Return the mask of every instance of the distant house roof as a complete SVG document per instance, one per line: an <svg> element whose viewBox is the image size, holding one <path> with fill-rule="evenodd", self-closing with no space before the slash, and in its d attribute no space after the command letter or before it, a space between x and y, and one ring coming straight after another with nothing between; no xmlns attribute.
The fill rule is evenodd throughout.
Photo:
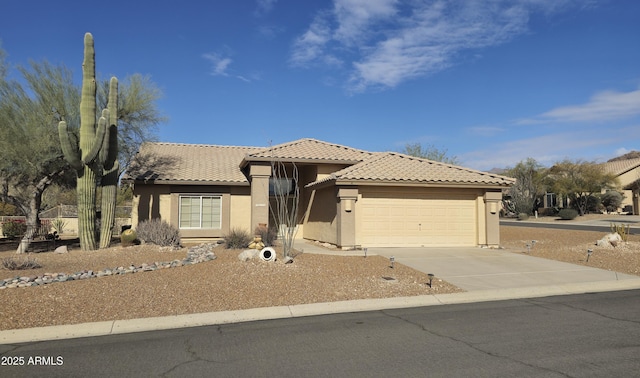
<svg viewBox="0 0 640 378"><path fill-rule="evenodd" d="M398 153L388 152L384 153L377 153L368 159L336 172L321 180L308 184L307 188L327 182L334 181L339 184L348 182L363 183L411 184L454 185L509 186L514 183L515 179L503 176L420 158Z"/></svg>
<svg viewBox="0 0 640 378"><path fill-rule="evenodd" d="M142 183L171 184L244 185L249 185L248 179L242 170L252 162L267 162L275 159L286 162L325 164L343 164L349 166L336 172L321 180L308 184L309 187L333 181L337 184L356 182L361 184L372 183L380 183L408 185L413 184L482 186L510 186L516 181L512 178L392 152L374 153L312 139L302 139L266 148L172 143L143 143L134 164L124 176L123 181Z"/></svg>
<svg viewBox="0 0 640 378"><path fill-rule="evenodd" d="M619 177L628 172L640 167L640 158L632 158L634 159L619 160L607 162L602 164L603 167L606 172L611 173ZM631 175L625 177L626 182L620 182L623 189L628 190L636 188L639 186L640 177Z"/></svg>
<svg viewBox="0 0 640 378"><path fill-rule="evenodd" d="M608 162L602 164L606 172L614 174L617 176L621 175L631 170L640 166L640 158L633 158L635 159L620 160Z"/></svg>
<svg viewBox="0 0 640 378"><path fill-rule="evenodd" d="M263 149L256 147L248 147L190 144L166 143L143 143L136 157L136 161L122 179L126 181L141 182L152 182L160 184L215 184L248 185L249 181L239 168L239 164L246 155Z"/></svg>

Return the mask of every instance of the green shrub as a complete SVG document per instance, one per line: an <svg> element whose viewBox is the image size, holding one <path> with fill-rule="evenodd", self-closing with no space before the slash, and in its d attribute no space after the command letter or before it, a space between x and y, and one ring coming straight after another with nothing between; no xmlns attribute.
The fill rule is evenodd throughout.
<svg viewBox="0 0 640 378"><path fill-rule="evenodd" d="M178 247L180 244L180 237L179 230L165 221L158 219L151 219L153 220L143 221L139 223L136 230L138 239L147 243L152 243L161 246L171 246Z"/></svg>
<svg viewBox="0 0 640 378"><path fill-rule="evenodd" d="M249 233L248 231L237 228L232 229L225 235L223 237L225 244L225 248L230 249L240 249L245 248L253 241L253 237Z"/></svg>
<svg viewBox="0 0 640 378"><path fill-rule="evenodd" d="M611 190L601 195L601 203L605 208L607 212L616 212L621 205L624 198L623 194L615 190Z"/></svg>
<svg viewBox="0 0 640 378"><path fill-rule="evenodd" d="M136 244L137 244L138 240L136 231L132 229L128 229L124 231L123 231L120 236L121 240L121 245L124 246L130 246Z"/></svg>
<svg viewBox="0 0 640 378"><path fill-rule="evenodd" d="M578 211L574 209L568 208L564 208L559 211L558 214L559 217L564 220L571 220L575 219L578 215Z"/></svg>
<svg viewBox="0 0 640 378"><path fill-rule="evenodd" d="M519 213L518 216L518 220L525 220L529 219L529 215L526 213Z"/></svg>
<svg viewBox="0 0 640 378"><path fill-rule="evenodd" d="M2 223L2 228L3 234L5 238L12 239L18 237L20 237L25 234L27 227L26 222L23 220L17 219L19 220L10 220Z"/></svg>
<svg viewBox="0 0 640 378"><path fill-rule="evenodd" d="M259 236L262 238L262 242L267 246L273 246L275 241L277 237L277 231L274 227L258 226L254 231L255 236Z"/></svg>

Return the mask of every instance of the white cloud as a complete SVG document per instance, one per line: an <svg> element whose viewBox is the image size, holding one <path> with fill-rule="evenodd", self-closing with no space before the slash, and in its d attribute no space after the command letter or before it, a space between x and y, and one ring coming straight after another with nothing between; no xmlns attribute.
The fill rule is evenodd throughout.
<svg viewBox="0 0 640 378"><path fill-rule="evenodd" d="M559 160L562 160L568 153L566 138L570 138L571 135L548 135L537 137L503 142L496 145L491 145L484 149L461 154L461 158L467 166L477 169L484 170L489 170L493 168L503 168L515 166L518 162L530 157L534 158L540 163L548 166ZM575 148L586 147L579 143L571 144L571 148Z"/></svg>
<svg viewBox="0 0 640 378"><path fill-rule="evenodd" d="M579 105L560 107L542 114L538 119L543 121L564 122L599 122L615 120L640 115L640 89L635 91L627 92L606 91L595 94L586 104Z"/></svg>
<svg viewBox="0 0 640 378"><path fill-rule="evenodd" d="M528 138L502 141L486 145L485 148L465 153L459 156L466 166L482 170L489 170L493 168L500 168L511 167L530 156L543 165L549 166L566 158L575 159L596 160L602 157L605 150L610 151L610 146L621 143L629 137L637 133L627 129L613 130L605 136L598 135L594 130L587 130L583 133L568 132L549 134Z"/></svg>
<svg viewBox="0 0 640 378"><path fill-rule="evenodd" d="M364 35L369 33L369 27L379 20L384 20L395 16L397 12L396 5L400 2L397 0L336 0L334 3L334 12L338 25L334 37L338 40L347 45L358 42Z"/></svg>
<svg viewBox="0 0 640 378"><path fill-rule="evenodd" d="M307 31L295 40L291 60L292 64L299 66L304 66L312 62L326 58L325 46L331 39L331 28L328 24L325 12L317 15Z"/></svg>
<svg viewBox="0 0 640 378"><path fill-rule="evenodd" d="M220 55L215 53L209 53L203 54L203 58L204 58L212 63L212 68L211 75L216 76L228 76L227 70L229 66L232 62L232 59Z"/></svg>
<svg viewBox="0 0 640 378"><path fill-rule="evenodd" d="M531 14L538 12L549 14L565 10L582 2L570 0L532 0L516 2L505 0L465 1L439 0L426 2L418 1L407 2L396 0L334 0L333 8L319 13L306 31L294 41L291 61L294 65L307 66L311 63L323 64L330 55L334 61L338 53L342 60L349 59L350 65L348 88L354 92L360 92L372 87L390 88L408 80L433 74L455 64L455 59L461 52L503 44L528 31L528 24Z"/></svg>
<svg viewBox="0 0 640 378"><path fill-rule="evenodd" d="M232 75L229 73L230 69L229 68L233 60L229 57L221 54L215 53L206 53L201 56L210 62L211 62L212 66L210 73L213 76L222 76L227 77L231 76L250 84L251 80L244 76L240 75Z"/></svg>

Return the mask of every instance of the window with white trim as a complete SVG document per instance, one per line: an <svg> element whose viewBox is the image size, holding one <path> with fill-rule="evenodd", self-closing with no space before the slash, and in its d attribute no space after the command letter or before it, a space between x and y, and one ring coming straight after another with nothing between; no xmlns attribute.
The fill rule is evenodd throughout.
<svg viewBox="0 0 640 378"><path fill-rule="evenodd" d="M221 229L221 225L222 205L221 196L189 195L180 195L179 212L179 228L184 229Z"/></svg>

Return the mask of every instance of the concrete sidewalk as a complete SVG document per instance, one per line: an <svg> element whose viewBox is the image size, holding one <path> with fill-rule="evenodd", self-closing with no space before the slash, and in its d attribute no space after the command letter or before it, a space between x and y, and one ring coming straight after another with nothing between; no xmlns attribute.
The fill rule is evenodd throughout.
<svg viewBox="0 0 640 378"><path fill-rule="evenodd" d="M593 268L543 259L501 250L477 248L368 248L368 255L394 256L396 261L426 273L432 273L436 276L467 291L463 293L380 299L373 299L276 307L152 318L100 322L71 325L0 331L0 344L11 344L38 341L85 337L234 323L261 320L400 308L526 298L623 290L640 289L640 277ZM296 249L309 253L365 255L363 251L346 252L327 249L311 243L297 242Z"/></svg>

